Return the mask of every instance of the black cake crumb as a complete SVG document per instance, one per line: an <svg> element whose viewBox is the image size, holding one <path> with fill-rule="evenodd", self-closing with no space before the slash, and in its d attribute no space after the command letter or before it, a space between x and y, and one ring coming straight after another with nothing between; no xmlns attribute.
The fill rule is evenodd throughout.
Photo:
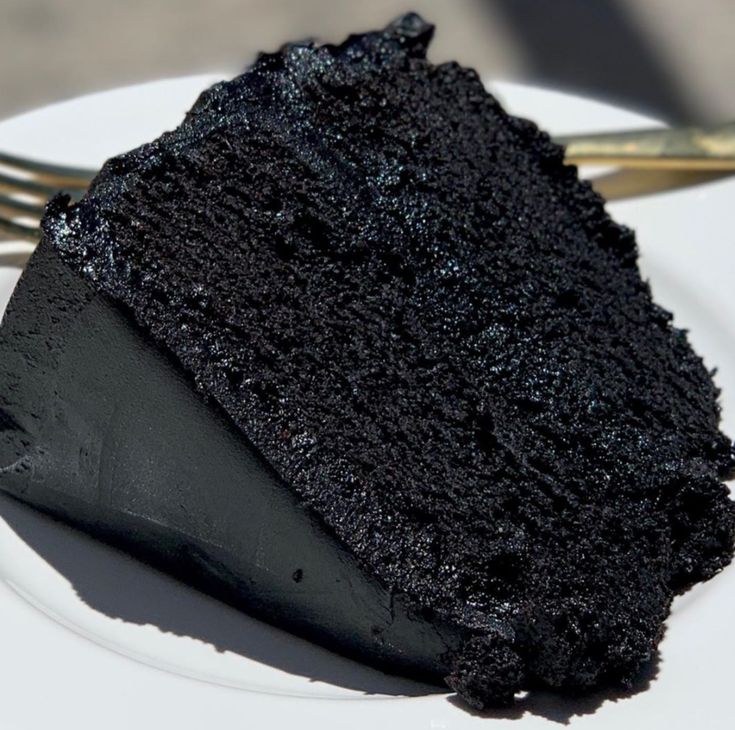
<svg viewBox="0 0 735 730"><path fill-rule="evenodd" d="M192 375L203 394L221 405L284 479L374 576L418 609L464 627L471 638L452 660L447 683L475 707L508 704L519 691L538 686L578 691L606 684L629 684L656 649L673 595L719 571L732 558L734 510L723 482L733 470L732 444L718 429L717 390L700 359L640 278L634 235L608 218L601 199L563 161L563 153L533 123L507 115L472 70L425 60L433 27L409 14L380 32L350 37L341 46L292 45L260 58L246 74L205 91L178 130L108 163L83 201L75 207L58 198L49 208L44 230L60 254L96 288L122 305Z"/></svg>

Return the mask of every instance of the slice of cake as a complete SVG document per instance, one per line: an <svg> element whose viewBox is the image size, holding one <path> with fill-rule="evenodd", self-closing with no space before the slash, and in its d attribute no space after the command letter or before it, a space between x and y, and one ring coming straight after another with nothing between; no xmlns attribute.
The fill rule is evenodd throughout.
<svg viewBox="0 0 735 730"><path fill-rule="evenodd" d="M476 707L508 703L522 690L544 687L568 691L632 682L656 649L673 594L713 575L731 559L735 518L724 480L734 467L730 441L718 431L717 391L705 367L639 276L633 234L607 217L601 199L564 164L562 151L531 123L507 115L470 69L425 60L432 27L410 14L380 32L351 37L339 46L292 45L259 59L246 74L205 91L178 130L107 163L79 205L58 197L48 207L42 240L17 288L0 331L0 488L128 550L250 613L389 672L445 683Z"/></svg>

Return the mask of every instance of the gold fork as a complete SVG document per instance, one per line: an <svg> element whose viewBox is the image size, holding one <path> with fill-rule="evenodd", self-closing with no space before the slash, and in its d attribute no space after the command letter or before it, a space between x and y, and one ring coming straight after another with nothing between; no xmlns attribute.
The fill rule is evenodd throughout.
<svg viewBox="0 0 735 730"><path fill-rule="evenodd" d="M712 127L663 128L610 133L561 136L553 139L566 147L565 158L570 165L600 165L637 171L633 177L617 174L598 178L592 183L604 196L618 198L701 182L735 169L735 122ZM6 237L36 242L40 236L39 225L45 203L51 195L62 190L75 199L80 198L96 174L95 170L62 166L0 153L0 232Z"/></svg>

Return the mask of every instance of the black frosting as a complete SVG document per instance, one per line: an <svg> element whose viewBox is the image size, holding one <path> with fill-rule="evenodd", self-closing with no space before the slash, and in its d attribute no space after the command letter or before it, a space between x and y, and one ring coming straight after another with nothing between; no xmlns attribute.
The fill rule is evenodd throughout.
<svg viewBox="0 0 735 730"><path fill-rule="evenodd" d="M244 75L206 90L177 131L107 163L81 204L56 199L43 222L47 244L97 292L119 305L192 379L203 396L227 414L280 478L369 575L427 621L454 626L465 638L447 657L447 684L476 706L508 703L519 690L542 686L570 691L631 681L656 649L672 596L721 569L731 559L735 513L723 481L734 466L730 441L718 431L717 390L701 361L640 278L634 234L610 220L600 199L563 160L563 151L532 123L507 115L472 70L425 60L433 28L410 14L380 32L350 37L340 46L291 45L261 58Z"/></svg>

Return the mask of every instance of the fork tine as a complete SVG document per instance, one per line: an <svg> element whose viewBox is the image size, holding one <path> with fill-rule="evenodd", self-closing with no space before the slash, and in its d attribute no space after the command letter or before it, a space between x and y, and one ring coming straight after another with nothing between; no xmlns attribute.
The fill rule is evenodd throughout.
<svg viewBox="0 0 735 730"><path fill-rule="evenodd" d="M0 194L0 208L10 212L12 214L16 214L31 216L38 218L42 217L44 213L44 206L39 204L31 203L11 197Z"/></svg>
<svg viewBox="0 0 735 730"><path fill-rule="evenodd" d="M63 190L69 194L72 200L78 200L82 195L86 187L59 185L54 185L33 180L23 179L10 176L0 173L0 189L14 193L21 193L45 200Z"/></svg>
<svg viewBox="0 0 735 730"><path fill-rule="evenodd" d="M29 241L34 243L38 242L41 236L41 232L39 228L25 225L0 217L0 232L8 236L13 239L17 239Z"/></svg>
<svg viewBox="0 0 735 730"><path fill-rule="evenodd" d="M80 199L96 174L95 170L57 165L0 152L0 164L4 169L0 175L0 234L5 238L18 239L37 242L42 234L37 224L43 215L45 202L52 196L61 191L65 191L74 202Z"/></svg>
<svg viewBox="0 0 735 730"><path fill-rule="evenodd" d="M40 176L44 176L56 178L60 178L66 181L75 181L86 187L92 179L97 174L96 170L58 165L20 157L3 152L0 152L0 163L26 172L30 172Z"/></svg>

